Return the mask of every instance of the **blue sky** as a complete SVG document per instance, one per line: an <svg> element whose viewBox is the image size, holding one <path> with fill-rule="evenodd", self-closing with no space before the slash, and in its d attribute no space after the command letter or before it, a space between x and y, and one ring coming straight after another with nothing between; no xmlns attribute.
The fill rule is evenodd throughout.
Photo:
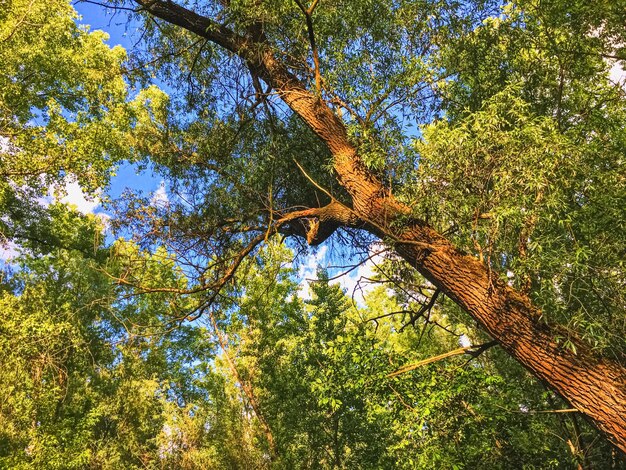
<svg viewBox="0 0 626 470"><path fill-rule="evenodd" d="M123 13L111 15L112 11L101 6L88 3L74 3L74 7L81 17L80 23L90 25L91 30L95 30L99 29L107 32L110 36L109 44L113 46L118 44L127 49L131 48L133 44L132 37L136 31L132 26L127 24L127 16Z"/></svg>

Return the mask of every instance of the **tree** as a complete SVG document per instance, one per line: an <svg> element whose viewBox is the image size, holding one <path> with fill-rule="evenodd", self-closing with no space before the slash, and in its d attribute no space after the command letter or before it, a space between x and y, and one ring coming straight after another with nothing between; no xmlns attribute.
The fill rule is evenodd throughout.
<svg viewBox="0 0 626 470"><path fill-rule="evenodd" d="M127 57L122 47L111 48L106 44L107 34L101 31L92 32L77 23L78 15L67 1L37 2L10 0L0 14L0 61L4 64L0 76L0 190L0 238L2 242L47 241L52 246L59 245L61 235L47 231L46 216L39 200L54 192L60 200L67 183L77 181L88 196L95 196L106 187L108 179L118 162L135 158L130 132L152 119L151 108L165 97L155 86L144 90L131 88L123 73L123 63Z"/></svg>
<svg viewBox="0 0 626 470"><path fill-rule="evenodd" d="M180 249L199 238L208 259L219 259L204 287L210 304L246 256L274 232L305 237L312 246L323 242L339 227L356 228L383 240L400 256L480 324L501 347L580 411L620 449L626 450L626 393L622 346L595 344L594 323L608 330L618 327L613 315L623 316L623 206L624 90L608 82L608 59L622 59L624 7L620 2L605 2L602 8L582 2L445 2L278 2L240 1L177 4L173 2L140 0L111 6L133 10L135 19L146 19L145 34L160 76L173 85L171 108L184 113L181 119L166 113L145 129L138 147L179 182L195 181L185 194L191 202L169 213L166 227ZM580 328L560 322L553 310L566 313L588 306L599 314ZM542 259L541 252L574 253L574 262ZM415 138L407 127L412 113L419 124L434 123ZM506 271L515 272L515 282L507 282ZM332 167L332 178L323 168Z"/></svg>
<svg viewBox="0 0 626 470"><path fill-rule="evenodd" d="M258 468L472 468L486 464L491 468L509 468L523 465L540 468L593 468L611 463L611 446L594 438L591 431L571 413L563 413L563 403L499 350L476 347L459 351L457 335L461 331L478 338L481 333L454 322L450 307L444 304L430 313L432 323L422 335L421 329L401 328L407 320L397 313L420 309L417 301L407 304L400 293L391 297L383 286L367 294L363 308L354 304L338 285L330 283L327 270L318 270L318 278L309 282L311 298L303 301L294 295L298 287L293 281L292 268L283 266L293 255L281 245L270 244L242 266L243 276L237 280L237 292L230 291L209 320L220 338L225 381L236 383L242 406L250 411L242 415L243 431L225 411L218 412L210 427L221 430L216 436L206 437L203 446L213 445L217 436L230 436L217 444L225 456L250 456L249 465ZM251 441L257 452L247 452ZM612 467L621 468L616 458ZM217 409L229 409L221 403Z"/></svg>
<svg viewBox="0 0 626 470"><path fill-rule="evenodd" d="M3 14L0 40L2 57L2 171L14 182L3 184L2 231L6 238L42 239L33 195L23 195L25 182L45 192L47 183L72 171L93 189L104 183L111 165L118 159L144 157L170 178L178 198L165 208L129 199L126 209L127 224L146 234L143 247L166 246L188 278L144 277L145 267L168 257L157 251L151 262L132 263L116 276L144 293L176 295L189 314L169 319L171 324L206 313L219 304L223 290L237 280L237 272L269 237L277 233L299 237L315 247L344 227L354 243L379 238L435 286L434 303L442 292L478 322L508 353L578 409L622 450L626 447L623 326L624 284L624 107L623 90L608 81L609 60L623 60L623 9L619 2L603 2L603 8L576 1L567 3L525 0L502 5L497 1L315 2L311 4L248 0L204 3L137 0L110 4L124 12L130 7L133 21L144 20L144 50L138 50L123 71L121 51L104 47L101 34L77 29L66 2L42 5L16 1ZM151 86L130 103L124 75L135 83L149 83L155 76L169 89L169 98Z"/></svg>
<svg viewBox="0 0 626 470"><path fill-rule="evenodd" d="M128 302L128 288L117 285L103 272L105 266L110 270L123 269L129 254L147 263L152 269L145 273L146 278L157 278L159 283L179 277L162 258L156 263L131 244L118 241L113 248L105 248L98 241L102 226L95 216L86 217L60 204L49 207L48 223L65 236L66 248L55 246L53 240L33 242L22 249L18 269L2 282L0 325L3 334L0 343L0 425L0 465L9 468L143 468L169 457L173 459L189 449L173 445L174 437L166 433L166 423L184 418L194 404L202 403L208 392L197 388L198 369L189 363L187 352L197 348L196 360L209 362L214 350L198 330L188 326L172 331L162 331L170 316L167 299L144 298Z"/></svg>
<svg viewBox="0 0 626 470"><path fill-rule="evenodd" d="M68 247L56 247L52 241L35 241L23 247L18 269L1 284L0 399L0 464L14 468L234 468L421 468L488 465L492 468L509 468L520 463L546 468L566 468L573 459L561 438L569 440L578 462L605 464L611 452L601 442L588 448L576 447L579 435L558 428L549 394L502 354L456 357L407 370L405 366L452 349L457 338L440 328L422 335L418 329L402 329L404 319L392 313L408 306L399 292L395 299L382 287L366 296L366 307L357 307L339 286L331 284L324 270L310 283L312 298L304 303L298 296L292 268L285 266L294 255L282 245L272 243L242 264L235 285L230 284L204 325L171 326L171 321L192 308L170 293L134 295L132 287L114 281L134 275L144 288L186 284L174 260L161 249L152 254L122 239L103 247L99 220L56 204L49 207L47 221ZM444 312L432 312L432 320L445 321ZM270 434L275 446L272 460L268 451ZM530 413L516 409L523 404Z"/></svg>

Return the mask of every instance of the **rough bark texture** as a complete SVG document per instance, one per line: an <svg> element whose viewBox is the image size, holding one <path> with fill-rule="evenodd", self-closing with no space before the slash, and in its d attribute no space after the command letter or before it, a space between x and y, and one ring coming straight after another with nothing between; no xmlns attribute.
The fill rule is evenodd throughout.
<svg viewBox="0 0 626 470"><path fill-rule="evenodd" d="M314 218L310 220L306 236L309 245L314 246L321 244L336 230L341 226L346 227L355 227L359 222L359 218L354 212L345 206L338 202L333 200L331 203L317 210Z"/></svg>
<svg viewBox="0 0 626 470"><path fill-rule="evenodd" d="M401 230L397 229L399 217L407 216L411 211L397 201L378 179L366 170L355 148L349 141L343 123L321 99L307 89L283 64L276 60L271 51L253 38L241 36L207 18L169 2L149 0L136 0L151 14L191 31L221 46L240 57L257 77L268 83L288 106L307 123L330 150L338 180L352 198L351 216L346 222L344 210L337 219L328 211L325 221L316 213L318 228L311 226L307 234L310 243L320 243L329 235L328 230L343 223L355 225L357 219L371 232L395 244L397 252L431 282L466 311L509 353L535 375L579 410L622 451L626 451L626 369L619 364L595 356L578 341L576 354L558 345L554 339L563 335L558 326L551 326L542 322L540 313L531 303L528 297L497 280L480 261L461 252L442 236L424 223L412 221ZM323 222L327 226L321 231Z"/></svg>

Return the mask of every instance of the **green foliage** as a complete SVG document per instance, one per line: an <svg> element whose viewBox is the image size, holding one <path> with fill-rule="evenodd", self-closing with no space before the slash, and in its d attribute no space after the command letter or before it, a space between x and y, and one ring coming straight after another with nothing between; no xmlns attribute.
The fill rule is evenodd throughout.
<svg viewBox="0 0 626 470"><path fill-rule="evenodd" d="M120 47L110 48L103 42L109 37L101 31L91 33L75 24L76 14L66 1L40 2L12 0L2 8L0 19L0 61L4 65L0 77L0 135L3 141L1 174L17 183L48 184L59 176L71 172L79 177L85 188L92 191L103 185L103 178L111 163L129 155L129 149L122 145L123 136L129 125L129 113L125 103L128 88L122 77L121 68L126 55ZM35 180L44 174L42 182Z"/></svg>
<svg viewBox="0 0 626 470"><path fill-rule="evenodd" d="M387 375L404 365L458 348L457 338L440 329L431 330L423 336L418 329L402 329L401 313L403 309L382 287L368 294L365 307L356 307L339 287L330 283L326 271L318 270L318 279L310 283L311 298L302 302L293 296L298 288L280 266L289 259L289 253L277 246L270 246L246 272L237 306L218 323L228 334L228 343L223 352L231 366L222 371L239 385L243 402L255 401L252 420L259 439L257 446L267 445L260 421L267 422L277 448L273 466L278 468L473 468L484 465L494 468L511 468L522 462L537 468L568 468L574 458L554 429L562 436L575 432L569 419L561 426L556 415L540 411L560 406L558 401L518 366L498 352L469 361L468 356L435 363L392 378ZM450 309L444 308L432 313L431 319L445 325ZM608 448L599 448L589 452L588 459L606 459ZM270 465L265 459L256 460L256 468Z"/></svg>
<svg viewBox="0 0 626 470"><path fill-rule="evenodd" d="M426 310L434 288L397 259L387 260L377 278L395 283L369 292L358 306L320 269L306 301L296 280L292 250L277 242L252 247L232 277L215 289L242 249L259 236L268 243L270 221L292 209L322 206L328 195L349 202L330 172L328 149L265 86L248 78L249 69L228 53L139 10L131 16L143 24L141 52L108 47L106 33L86 29L67 1L8 0L0 13L0 236L19 244L20 258L3 274L0 295L0 468L514 468L623 467L623 463L576 415L550 413L566 406L496 348L476 357L461 353L391 377L399 368L458 349L460 333L477 344L488 340L458 308L442 296ZM316 93L340 115L365 164L407 205L512 285L530 295L547 322L561 324L563 347L576 348L569 335L581 338L598 354L624 361L626 217L626 110L623 89L607 80L612 61L624 56L623 1L420 1L323 0L312 15L323 81ZM239 34L262 24L270 48L303 83L315 87L311 48L303 14L294 2L235 0L228 2L180 2L221 20ZM74 176L90 195L105 189L117 162L134 160L166 177L172 196L165 208L129 192L117 205L113 229L129 229L137 241L106 242L101 222L55 203L45 207L36 200ZM295 165L299 163L324 191L317 190ZM296 224L280 228L286 236L299 232ZM154 84L167 85L168 96Z"/></svg>
<svg viewBox="0 0 626 470"><path fill-rule="evenodd" d="M110 275L142 276L142 285L184 285L182 274L162 251L149 256L131 244L118 241L97 260L77 249L45 248L45 254L24 252L20 270L13 275L2 294L0 388L2 392L0 465L12 468L169 468L434 468L472 468L487 462L491 468L507 468L521 461L543 468L563 468L570 459L567 447L551 434L557 425L553 415L524 413L559 406L524 371L499 354L467 363L466 357L437 363L390 379L387 375L403 365L456 348L456 338L439 329L422 336L418 330L401 330L400 306L382 287L368 295L365 307L356 307L323 270L310 285L311 300L301 301L289 267L290 251L272 244L243 269L234 296L225 302L216 323L167 329L177 298L160 293L129 297L127 287L111 281ZM99 232L97 219L57 209L57 218L72 217L74 231L66 234L67 239ZM269 462L267 434L260 422L266 422L276 445L276 456ZM220 348L215 349L215 324L222 330ZM432 320L445 321L446 310L439 311Z"/></svg>
<svg viewBox="0 0 626 470"><path fill-rule="evenodd" d="M4 468L141 468L158 459L161 451L158 441L174 403L178 412L184 416L187 401L203 396L194 383L195 368L191 365L188 351L206 344L197 330L187 327L171 332L162 331L168 317L167 299L142 298L139 302L124 301L124 295L104 272L108 264L118 262L115 257L120 249L104 250L99 235L102 228L95 217L85 218L61 206L53 206L50 224L64 228L63 238L72 248L59 248L54 240L23 250L19 267L4 286L1 299L0 394L3 405L0 414L0 465ZM180 277L164 262L145 275L161 279ZM139 323L146 318L155 323L162 318L160 335L145 336L146 331ZM210 356L210 346L194 358ZM83 241L91 237L91 246L85 247ZM94 260L93 252L100 253Z"/></svg>
<svg viewBox="0 0 626 470"><path fill-rule="evenodd" d="M624 353L622 338L626 332L613 322L624 300L623 263L619 253L623 253L625 236L623 211L614 211L626 201L626 189L619 175L624 173L622 125L615 125L624 116L623 103L613 109L602 126L591 133L583 126L573 126L566 132L561 132L553 119L533 115L528 104L518 97L519 87L509 87L485 103L484 108L455 123L441 121L423 129L423 139L415 142L420 157L418 169L403 195L416 209L416 214L427 214L431 223L443 231L452 231L455 240L461 247L485 260L495 271L515 273L514 284L523 289L532 289L535 300L549 320L555 319L582 333L591 346L622 358Z"/></svg>
<svg viewBox="0 0 626 470"><path fill-rule="evenodd" d="M49 195L62 197L67 183L77 180L88 195L95 196L106 186L116 164L120 161L145 156L145 150L136 142L143 139L144 129L156 126L164 114L158 112L166 98L155 86L141 91L131 101L131 92L123 64L127 60L126 52L118 46L112 48L107 45L108 35L101 31L90 32L86 27L77 24L78 16L67 0L56 0L51 2L12 0L4 3L0 17L0 102L0 213L0 235L3 244L10 240L29 244L28 240L51 245L63 241L65 227L39 224L40 220L61 222L54 215L49 219L38 198Z"/></svg>

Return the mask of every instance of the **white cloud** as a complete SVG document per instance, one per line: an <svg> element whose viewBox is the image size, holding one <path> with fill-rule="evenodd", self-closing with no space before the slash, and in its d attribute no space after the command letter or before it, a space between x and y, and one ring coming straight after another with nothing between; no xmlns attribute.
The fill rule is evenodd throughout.
<svg viewBox="0 0 626 470"><path fill-rule="evenodd" d="M385 249L380 243L373 243L368 250L368 259L355 269L341 276L341 271L331 269L330 276L339 276L330 283L339 284L346 292L348 296L353 297L358 304L364 304L364 297L379 284L368 282L367 278L372 278L375 274L375 270L376 266L383 262ZM298 295L301 298L307 300L311 298L309 286L309 280L317 278L317 268L320 266L332 267L332 262L328 255L328 249L325 244L314 253L308 255L304 260L298 272L298 276L300 280ZM350 269L345 267L344 272Z"/></svg>
<svg viewBox="0 0 626 470"><path fill-rule="evenodd" d="M65 194L59 201L76 207L78 211L84 214L93 214L102 221L103 229L106 231L110 225L111 216L104 212L95 213L95 211L100 205L101 201L98 195L102 192L99 189L94 197L88 196L84 193L80 185L75 178L64 178L63 185L63 193ZM55 200L54 191L50 191L50 195L43 204L46 205Z"/></svg>
<svg viewBox="0 0 626 470"><path fill-rule="evenodd" d="M612 66L609 76L611 81L622 86L622 87L626 88L626 71L622 68L621 63L616 61Z"/></svg>
<svg viewBox="0 0 626 470"><path fill-rule="evenodd" d="M381 264L384 260L384 253L388 250L379 243L372 243L368 249L368 259L352 272L338 278L339 283L346 291L349 296L353 296L357 303L363 303L366 295L378 286L378 283L373 283L367 280L374 277L376 273L376 266Z"/></svg>
<svg viewBox="0 0 626 470"><path fill-rule="evenodd" d="M11 241L9 241L4 244L0 245L0 260L5 261L10 261L17 257L20 254L17 250L17 245Z"/></svg>
<svg viewBox="0 0 626 470"><path fill-rule="evenodd" d="M323 245L315 252L308 255L299 269L298 274L300 281L298 291L298 296L303 299L307 300L311 298L311 295L309 287L309 280L317 278L317 269L323 262L326 257L328 249L327 245Z"/></svg>
<svg viewBox="0 0 626 470"><path fill-rule="evenodd" d="M169 202L169 198L166 189L164 180L161 180L159 186L152 196L150 203L154 206L167 205Z"/></svg>
<svg viewBox="0 0 626 470"><path fill-rule="evenodd" d="M4 136L0 136L0 153L8 153L12 150L11 145L9 138Z"/></svg>
<svg viewBox="0 0 626 470"><path fill-rule="evenodd" d="M73 205L83 214L93 213L95 209L100 205L99 190L94 197L85 195L75 175L70 174L64 177L61 183L53 184L49 186L47 196L37 198L38 203L45 207L57 200L62 203ZM5 153L12 153L16 151L8 138L0 135L0 154ZM45 179L45 175L41 174L39 178L42 183ZM62 199L58 199L59 194L63 194Z"/></svg>
<svg viewBox="0 0 626 470"><path fill-rule="evenodd" d="M51 185L47 196L38 198L38 203L45 207L56 201L75 207L81 214L94 214L102 223L104 232L109 228L111 216L106 213L101 211L97 213L94 212L101 205L101 200L99 196L101 190L96 191L96 196L88 196L82 189L75 177L72 175L64 178L61 185L57 186Z"/></svg>
<svg viewBox="0 0 626 470"><path fill-rule="evenodd" d="M96 208L100 205L100 200L98 196L92 197L87 197L80 186L80 185L74 178L65 178L63 182L63 192L65 195L59 200L60 202L72 205L76 207L78 211L84 214L93 213Z"/></svg>

